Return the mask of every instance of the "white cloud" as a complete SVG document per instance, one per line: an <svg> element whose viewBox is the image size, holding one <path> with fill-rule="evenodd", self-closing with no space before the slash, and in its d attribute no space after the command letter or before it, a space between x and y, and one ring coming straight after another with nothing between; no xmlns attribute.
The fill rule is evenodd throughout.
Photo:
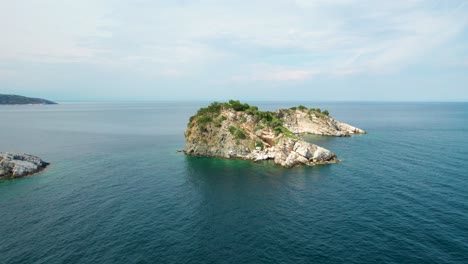
<svg viewBox="0 0 468 264"><path fill-rule="evenodd" d="M443 47L461 35L467 26L466 9L463 4L456 5L452 8L442 9L425 7L426 2L419 1L368 2L339 1L334 1L326 5L343 5L348 7L352 5L360 11L356 14L350 14L339 17L331 15L326 18L320 18L318 24L327 24L329 31L321 27L317 30L311 24L303 23L303 27L282 35L283 39L279 41L267 37L260 41L256 40L253 44L262 45L267 48L273 44L281 44L288 48L301 50L303 54L321 54L324 58L317 61L306 62L304 66L296 71L301 72L314 72L314 74L302 75L309 78L319 75L339 76L363 73L385 73L399 71L410 65L418 63L434 52ZM310 5L313 10L321 10L326 3L321 4ZM271 80L275 80L275 76L271 75ZM257 73L262 74L262 69ZM253 77L256 73L251 73Z"/></svg>
<svg viewBox="0 0 468 264"><path fill-rule="evenodd" d="M234 80L300 80L312 78L317 75L340 76L364 73L382 73L399 71L412 64L417 63L460 36L467 26L467 6L462 2L445 2L409 0L389 1L324 0L316 1L295 0L219 1L176 2L87 0L75 1L43 0L17 0L0 3L0 24L9 26L0 28L0 60L54 63L62 62L88 64L111 71L132 72L149 76L162 76L178 78L182 76L207 75L211 77L214 70L227 72L221 76L232 75ZM250 67L250 65L264 65L261 67Z"/></svg>
<svg viewBox="0 0 468 264"><path fill-rule="evenodd" d="M55 63L70 62L86 62L96 57L97 50L87 46L85 41L93 38L105 36L111 34L101 29L111 23L102 17L105 8L96 1L85 0L81 1L67 1L45 0L38 1L28 0L17 0L13 1L3 1L0 5L0 24L5 25L0 29L0 33L3 37L0 43L0 59L9 60Z"/></svg>
<svg viewBox="0 0 468 264"><path fill-rule="evenodd" d="M319 70L306 70L298 68L291 67L277 66L273 66L265 64L261 64L257 65L252 65L246 66L247 70L244 74L232 77L231 80L236 82L255 81L301 81L309 79L316 75L322 72Z"/></svg>

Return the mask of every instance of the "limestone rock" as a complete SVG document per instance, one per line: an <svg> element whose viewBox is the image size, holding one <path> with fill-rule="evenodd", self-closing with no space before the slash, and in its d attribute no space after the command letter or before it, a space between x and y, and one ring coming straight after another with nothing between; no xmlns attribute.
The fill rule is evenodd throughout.
<svg viewBox="0 0 468 264"><path fill-rule="evenodd" d="M278 117L284 121L284 126L286 127L294 133L299 134L311 134L332 136L336 136L340 137L345 136L349 136L355 134L366 134L366 131L348 124L340 122L328 116L315 111L295 109L282 109L275 112Z"/></svg>
<svg viewBox="0 0 468 264"><path fill-rule="evenodd" d="M24 153L20 154L16 153L7 153L0 152L0 179L5 178L17 178L22 177L36 173L44 169L49 163L45 162L38 157Z"/></svg>
<svg viewBox="0 0 468 264"><path fill-rule="evenodd" d="M326 164L338 162L336 155L328 150L303 140L298 135L306 133L336 136L347 136L358 133L367 133L363 130L337 121L325 114L308 110L299 110L287 109L274 112L260 111L255 107L235 101L227 103L213 103L209 107L200 109L197 114L191 117L185 134L186 142L184 150L185 155L207 157L234 158L258 161L271 160L284 167L291 167L299 165L313 166L319 164Z"/></svg>
<svg viewBox="0 0 468 264"><path fill-rule="evenodd" d="M335 155L330 151L318 146L304 141L299 139L282 138L276 148L275 152L276 154L274 160L278 164L285 167L291 167L299 165L307 165L311 166L319 164L324 164L333 163L338 161Z"/></svg>

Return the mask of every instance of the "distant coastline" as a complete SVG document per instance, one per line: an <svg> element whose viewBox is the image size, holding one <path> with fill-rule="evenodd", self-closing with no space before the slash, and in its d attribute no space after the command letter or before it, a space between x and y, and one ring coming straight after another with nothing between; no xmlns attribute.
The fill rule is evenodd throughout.
<svg viewBox="0 0 468 264"><path fill-rule="evenodd" d="M38 98L33 98L17 95L12 95L0 94L0 105L21 105L36 104L34 105L40 104L45 105L56 104L58 103L49 100Z"/></svg>

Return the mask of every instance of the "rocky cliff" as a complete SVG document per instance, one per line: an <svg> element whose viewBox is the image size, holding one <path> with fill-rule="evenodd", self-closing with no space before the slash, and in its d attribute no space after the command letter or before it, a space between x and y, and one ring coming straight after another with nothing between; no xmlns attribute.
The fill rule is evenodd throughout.
<svg viewBox="0 0 468 264"><path fill-rule="evenodd" d="M45 162L39 158L35 156L27 154L7 153L0 153L0 179L5 178L17 178L22 177L36 173L44 169L49 163Z"/></svg>
<svg viewBox="0 0 468 264"><path fill-rule="evenodd" d="M196 115L192 116L185 132L186 142L184 150L185 154L193 156L199 156L229 158L236 158L252 160L274 160L275 163L285 167L290 167L298 165L312 165L333 163L339 161L334 154L328 150L303 140L296 134L307 133L313 133L323 135L341 136L364 131L339 122L324 114L323 116L318 113L311 113L311 119L309 119L309 112L304 109L279 110L275 112L260 111L257 107L231 100L227 103L213 103L206 108L200 109Z"/></svg>
<svg viewBox="0 0 468 264"><path fill-rule="evenodd" d="M338 121L329 116L328 111L321 112L320 109L308 109L304 107L299 108L285 109L277 110L275 113L277 117L284 121L284 126L294 133L299 134L311 134L331 136L349 136L353 134L367 134L364 130L352 126Z"/></svg>

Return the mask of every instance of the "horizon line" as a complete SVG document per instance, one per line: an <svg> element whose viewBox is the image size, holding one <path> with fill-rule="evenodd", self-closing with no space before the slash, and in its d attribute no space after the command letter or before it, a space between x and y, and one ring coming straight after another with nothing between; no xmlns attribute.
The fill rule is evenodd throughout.
<svg viewBox="0 0 468 264"><path fill-rule="evenodd" d="M238 100L242 102L273 102L277 103L290 102L308 102L306 101L315 102L338 103L468 103L468 100L300 100L296 99L288 100L276 100L254 99L237 99L232 99L233 100ZM56 102L67 103L94 102L98 103L101 102L105 103L106 102L110 103L117 102L136 102L134 103L143 102L202 102L200 103L209 102L222 102L231 100L231 99L130 99L125 100L123 99L63 99L61 100L47 99Z"/></svg>

